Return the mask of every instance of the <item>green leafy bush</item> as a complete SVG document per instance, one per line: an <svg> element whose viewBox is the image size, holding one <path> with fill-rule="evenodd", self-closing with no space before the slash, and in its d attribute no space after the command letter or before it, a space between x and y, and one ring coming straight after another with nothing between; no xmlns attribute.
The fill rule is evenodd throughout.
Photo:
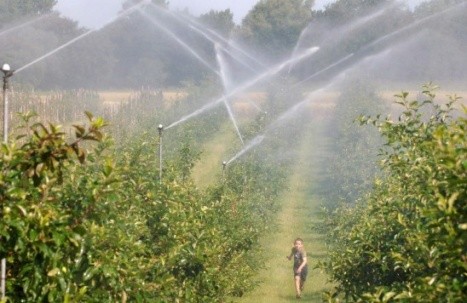
<svg viewBox="0 0 467 303"><path fill-rule="evenodd" d="M259 236L267 228L276 209L274 200L283 181L283 175L276 166L261 166L253 158L248 158L230 170L225 180L204 191L196 188L190 180L190 170L197 158L195 150L187 143L165 165L163 182L159 180L158 164L154 153L156 143L144 136L136 137L128 144L115 150L111 139L100 133L106 122L89 114L90 126L75 126L76 137L70 144L57 126L36 124L23 132L27 135L2 146L0 190L1 215L0 230L1 241L0 256L7 258L7 302L216 302L242 295L254 286L252 278L259 261L252 252L256 249ZM86 141L96 141L93 146Z"/></svg>
<svg viewBox="0 0 467 303"><path fill-rule="evenodd" d="M426 98L422 101L409 101L407 92L401 94L397 103L404 107L398 120L362 117L361 122L376 125L385 141L382 164L383 177L376 180L373 191L354 208L341 208L328 218L330 253L329 260L322 265L329 273L332 281L337 284L335 292L327 294L329 302L465 302L467 289L465 258L467 246L466 239L466 170L467 166L466 151L466 107L461 115L453 109L458 98L454 97L443 107L434 102L435 95L428 85L423 92Z"/></svg>

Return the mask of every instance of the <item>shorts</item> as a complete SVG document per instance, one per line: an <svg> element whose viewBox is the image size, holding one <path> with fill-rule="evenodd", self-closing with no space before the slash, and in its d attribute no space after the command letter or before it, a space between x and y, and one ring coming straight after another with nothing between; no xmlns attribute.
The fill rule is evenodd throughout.
<svg viewBox="0 0 467 303"><path fill-rule="evenodd" d="M294 277L299 276L300 276L301 281L306 281L307 276L308 272L308 267L307 265L303 267L300 273L296 273L296 268L294 268Z"/></svg>

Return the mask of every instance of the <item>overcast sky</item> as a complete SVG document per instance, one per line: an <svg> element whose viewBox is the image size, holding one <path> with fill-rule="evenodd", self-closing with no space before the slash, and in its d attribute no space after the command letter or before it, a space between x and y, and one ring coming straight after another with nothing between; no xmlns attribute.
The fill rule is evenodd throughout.
<svg viewBox="0 0 467 303"><path fill-rule="evenodd" d="M110 20L116 15L121 8L122 0L58 0L58 4L56 5L55 9L68 18L79 21L80 25L92 28L98 27ZM224 10L228 8L233 12L235 23L240 24L242 20L249 11L259 0L169 0L171 9L183 9L187 8L195 16L214 10ZM318 10L336 0L315 0L315 5L313 9ZM412 5L425 0L402 0Z"/></svg>

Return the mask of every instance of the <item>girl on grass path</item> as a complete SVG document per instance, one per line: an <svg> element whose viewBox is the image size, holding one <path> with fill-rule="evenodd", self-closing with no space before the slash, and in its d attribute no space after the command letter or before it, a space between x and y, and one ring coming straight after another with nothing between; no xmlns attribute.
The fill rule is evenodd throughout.
<svg viewBox="0 0 467 303"><path fill-rule="evenodd" d="M299 299L301 298L301 293L303 290L305 281L306 281L308 270L306 253L304 248L303 241L300 237L294 240L294 245L291 251L290 255L286 256L289 261L293 256L294 260L293 270L294 272L294 280L296 292L296 298Z"/></svg>

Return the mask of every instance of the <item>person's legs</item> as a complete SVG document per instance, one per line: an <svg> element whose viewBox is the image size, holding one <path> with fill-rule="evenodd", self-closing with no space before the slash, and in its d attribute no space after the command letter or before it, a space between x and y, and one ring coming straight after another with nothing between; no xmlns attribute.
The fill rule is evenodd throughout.
<svg viewBox="0 0 467 303"><path fill-rule="evenodd" d="M302 270L301 274L300 275L300 291L303 291L305 282L307 277L307 273L308 271L306 265Z"/></svg>
<svg viewBox="0 0 467 303"><path fill-rule="evenodd" d="M296 293L297 298L300 298L301 296L301 280L300 275L295 275L294 277L295 281L295 285Z"/></svg>

